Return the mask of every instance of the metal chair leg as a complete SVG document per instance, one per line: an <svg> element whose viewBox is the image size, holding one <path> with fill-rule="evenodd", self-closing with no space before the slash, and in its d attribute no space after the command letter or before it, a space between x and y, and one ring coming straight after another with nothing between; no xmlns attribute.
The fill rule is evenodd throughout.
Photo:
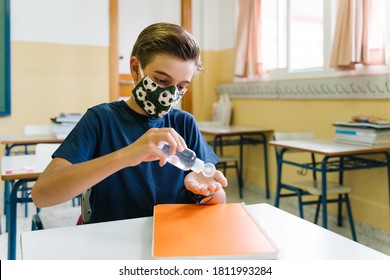
<svg viewBox="0 0 390 280"><path fill-rule="evenodd" d="M237 179L238 183L239 193L240 198L243 198L243 192L242 188L243 190L242 180L240 176L239 167L238 169L238 164L239 163L235 162L235 166Z"/></svg>
<svg viewBox="0 0 390 280"><path fill-rule="evenodd" d="M318 201L316 207L315 217L314 222L316 224L318 223L319 213L321 205L321 198L322 200L321 196L319 196Z"/></svg>
<svg viewBox="0 0 390 280"><path fill-rule="evenodd" d="M26 182L24 185L23 183L22 190L21 188L22 193L21 195L24 201L23 204L24 202L24 209L26 219L28 216L28 187Z"/></svg>
<svg viewBox="0 0 390 280"><path fill-rule="evenodd" d="M282 170L282 166L281 159L279 155L277 155L277 183L275 196L275 200L274 205L275 207L279 207L281 191L282 187L281 178Z"/></svg>
<svg viewBox="0 0 390 280"><path fill-rule="evenodd" d="M338 208L337 221L337 225L340 227L342 227L343 223L342 212L342 206L344 199L342 194L339 194L338 197Z"/></svg>
<svg viewBox="0 0 390 280"><path fill-rule="evenodd" d="M357 241L357 237L355 229L354 224L352 213L352 211L350 203L348 194L345 194L345 200L347 208L348 217L350 225L352 235L352 239L355 241Z"/></svg>
<svg viewBox="0 0 390 280"><path fill-rule="evenodd" d="M299 190L297 193L298 200L299 214L302 219L304 219L303 208L302 198L302 194Z"/></svg>

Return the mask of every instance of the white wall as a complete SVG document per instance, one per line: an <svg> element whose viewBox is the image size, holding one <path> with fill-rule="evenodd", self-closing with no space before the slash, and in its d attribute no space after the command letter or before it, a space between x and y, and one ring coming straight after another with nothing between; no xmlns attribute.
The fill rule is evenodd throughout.
<svg viewBox="0 0 390 280"><path fill-rule="evenodd" d="M18 41L41 42L67 44L105 46L109 46L109 0L33 0L11 0L11 41Z"/></svg>
<svg viewBox="0 0 390 280"><path fill-rule="evenodd" d="M118 3L119 15L118 25L119 43L118 41L119 54L122 58L119 62L119 74L129 74L129 61L132 48L140 32L147 26L153 23L160 22L169 22L179 24L181 23L181 0L165 0L161 1L151 0L119 0Z"/></svg>

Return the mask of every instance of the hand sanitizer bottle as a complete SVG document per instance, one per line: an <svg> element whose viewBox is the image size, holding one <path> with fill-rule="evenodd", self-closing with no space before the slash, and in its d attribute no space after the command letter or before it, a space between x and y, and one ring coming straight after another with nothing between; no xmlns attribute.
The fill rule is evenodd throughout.
<svg viewBox="0 0 390 280"><path fill-rule="evenodd" d="M201 160L197 158L195 152L189 149L186 149L182 152L177 152L173 155L169 154L170 146L162 141L158 146L167 156L167 161L171 164L185 171L190 170L194 171L194 172L198 173L202 172L204 176L208 177L212 177L216 170L214 165L210 163L205 163Z"/></svg>

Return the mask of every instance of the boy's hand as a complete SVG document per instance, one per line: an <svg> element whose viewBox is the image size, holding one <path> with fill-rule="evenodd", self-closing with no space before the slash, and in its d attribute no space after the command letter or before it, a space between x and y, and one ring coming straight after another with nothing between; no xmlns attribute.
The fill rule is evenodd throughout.
<svg viewBox="0 0 390 280"><path fill-rule="evenodd" d="M198 173L192 172L187 175L184 180L184 184L187 189L188 190L196 194L201 194L199 195L207 196L217 192L228 185L227 180L221 171L216 170L216 171L213 177L207 177L202 174L202 172Z"/></svg>
<svg viewBox="0 0 390 280"><path fill-rule="evenodd" d="M150 129L132 144L122 150L127 152L124 158L128 158L129 162L128 166L136 166L142 162L146 162L158 160L160 161L160 166L166 165L167 159L166 154L158 147L160 142L166 142L170 147L170 153L173 154L177 151L181 152L187 147L185 142L183 138L172 128L154 128Z"/></svg>

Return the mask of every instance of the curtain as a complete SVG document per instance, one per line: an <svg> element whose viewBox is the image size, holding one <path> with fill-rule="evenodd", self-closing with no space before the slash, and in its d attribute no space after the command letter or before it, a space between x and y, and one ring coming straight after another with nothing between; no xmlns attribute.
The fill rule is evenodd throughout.
<svg viewBox="0 0 390 280"><path fill-rule="evenodd" d="M239 5L239 15L237 29L235 61L235 76L242 77L252 77L262 73L262 64L260 60L260 34L261 4L261 0L240 0Z"/></svg>
<svg viewBox="0 0 390 280"><path fill-rule="evenodd" d="M385 43L385 6L383 0L339 0L337 17L331 57L330 66L342 70L354 70L356 64L375 65L386 64Z"/></svg>

